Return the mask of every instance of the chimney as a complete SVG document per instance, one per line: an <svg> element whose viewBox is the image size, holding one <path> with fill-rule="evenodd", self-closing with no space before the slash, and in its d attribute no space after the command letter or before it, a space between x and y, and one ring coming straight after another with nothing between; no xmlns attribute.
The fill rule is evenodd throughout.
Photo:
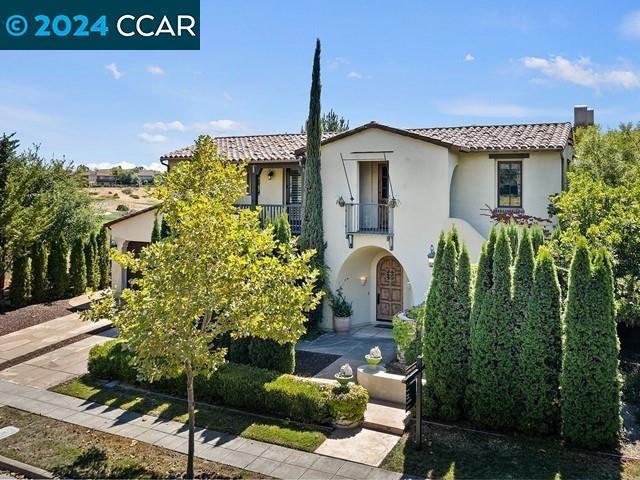
<svg viewBox="0 0 640 480"><path fill-rule="evenodd" d="M574 108L574 128L586 126L594 125L594 110L591 108L589 108L585 105L575 105Z"/></svg>

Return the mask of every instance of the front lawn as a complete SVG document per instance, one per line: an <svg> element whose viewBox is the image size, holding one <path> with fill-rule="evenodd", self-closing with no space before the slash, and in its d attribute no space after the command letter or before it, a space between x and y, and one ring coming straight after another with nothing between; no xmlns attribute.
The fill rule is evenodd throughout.
<svg viewBox="0 0 640 480"><path fill-rule="evenodd" d="M306 451L312 452L326 440L325 432L321 428L303 427L284 421L277 420L215 406L197 404L195 420L197 426L205 428L239 435L243 437ZM104 387L104 382L93 379L89 374L52 388L52 391L135 412L187 423L188 415L186 401L150 392L142 393L119 386L111 388Z"/></svg>
<svg viewBox="0 0 640 480"><path fill-rule="evenodd" d="M640 462L622 461L616 457L589 453L562 448L556 441L519 437L495 435L463 430L458 428L426 424L423 430L423 447L419 452L414 448L413 434L406 433L382 463L381 468L429 478L464 479L510 479L514 478L559 479L640 479Z"/></svg>
<svg viewBox="0 0 640 480"><path fill-rule="evenodd" d="M186 456L179 453L133 440L92 430L71 424L3 406L0 410L0 427L11 425L20 428L19 432L0 441L0 455L8 457L50 471L58 477L69 478L177 478L184 473L186 465ZM201 478L267 478L261 475L233 467L195 458L195 473Z"/></svg>

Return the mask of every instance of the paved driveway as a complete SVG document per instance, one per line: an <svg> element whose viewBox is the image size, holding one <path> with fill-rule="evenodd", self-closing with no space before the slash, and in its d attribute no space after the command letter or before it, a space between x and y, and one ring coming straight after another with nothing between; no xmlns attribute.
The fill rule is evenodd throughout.
<svg viewBox="0 0 640 480"><path fill-rule="evenodd" d="M320 378L333 379L335 374L344 363L349 363L355 372L356 367L366 363L364 357L372 347L379 346L383 356L382 364L395 359L395 343L392 337L392 329L374 325L367 325L359 327L355 327L349 332L344 334L326 333L311 341L300 341L296 346L296 350L301 350L340 355L340 358L314 376Z"/></svg>

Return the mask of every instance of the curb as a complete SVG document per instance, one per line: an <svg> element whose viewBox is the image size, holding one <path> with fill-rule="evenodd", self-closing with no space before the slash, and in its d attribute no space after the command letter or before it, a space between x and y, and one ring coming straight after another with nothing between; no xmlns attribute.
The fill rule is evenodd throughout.
<svg viewBox="0 0 640 480"><path fill-rule="evenodd" d="M57 478L52 473L34 466L23 463L0 455L0 467L4 468L10 471L27 477L31 479L52 479Z"/></svg>

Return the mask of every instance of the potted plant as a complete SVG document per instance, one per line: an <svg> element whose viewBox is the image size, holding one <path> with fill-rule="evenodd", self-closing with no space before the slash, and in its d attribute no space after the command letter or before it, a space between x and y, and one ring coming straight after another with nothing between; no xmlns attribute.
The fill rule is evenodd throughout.
<svg viewBox="0 0 640 480"><path fill-rule="evenodd" d="M382 359L382 355L379 347L375 346L370 350L369 354L365 355L365 359L370 366L376 366L380 363Z"/></svg>
<svg viewBox="0 0 640 480"><path fill-rule="evenodd" d="M338 382L342 386L346 386L349 382L353 380L353 373L352 369L348 363L341 366L339 372L334 375L334 377Z"/></svg>
<svg viewBox="0 0 640 480"><path fill-rule="evenodd" d="M403 313L396 315L393 319L393 328L392 333L397 349L397 355L398 359L401 363L405 363L407 354L413 346L416 341L416 321L411 319Z"/></svg>
<svg viewBox="0 0 640 480"><path fill-rule="evenodd" d="M344 296L342 288L341 286L332 297L331 295L331 305L333 313L334 330L339 333L348 332L350 328L351 317L353 312L352 305Z"/></svg>

